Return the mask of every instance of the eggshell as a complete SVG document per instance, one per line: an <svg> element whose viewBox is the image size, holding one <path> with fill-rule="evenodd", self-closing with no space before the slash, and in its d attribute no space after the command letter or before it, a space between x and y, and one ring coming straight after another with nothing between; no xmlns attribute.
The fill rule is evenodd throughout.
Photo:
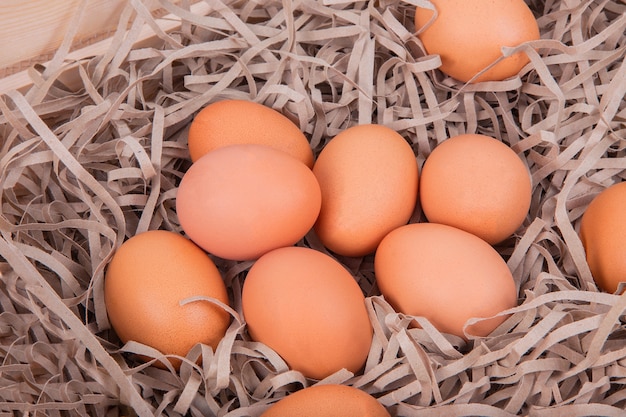
<svg viewBox="0 0 626 417"><path fill-rule="evenodd" d="M249 334L253 340L263 343L276 351L292 369L299 371L307 378L321 379L343 368L356 373L364 366L369 350L373 333L366 308L364 296L356 281L345 267L333 258L319 251L304 247L293 246L274 250L264 255L253 264L245 279L242 292L242 307Z"/></svg>
<svg viewBox="0 0 626 417"><path fill-rule="evenodd" d="M374 261L377 284L384 298L399 312L410 315L426 317L440 332L466 337L463 328L469 318L488 318L517 305L517 290L511 273L506 263L494 248L476 236L450 226L430 223L413 223L394 230L379 245ZM468 335L487 336L507 318L503 316L476 323L467 328Z"/></svg>
<svg viewBox="0 0 626 417"><path fill-rule="evenodd" d="M135 341L152 347L164 354L185 356L194 345L203 343L215 349L223 337L230 322L230 315L222 307L208 301L197 301L180 305L181 301L197 296L210 297L228 305L229 301L225 285L217 268L207 254L189 240L175 232L154 230L141 233L130 238L117 249L107 268L104 284L105 303L110 323L122 342ZM180 364L180 360L173 358L169 361L177 368ZM163 366L157 361L156 366Z"/></svg>
<svg viewBox="0 0 626 417"><path fill-rule="evenodd" d="M194 163L203 155L219 147L237 144L259 144L269 146L288 153L301 161L310 168L313 164L313 152L307 139L298 126L281 113L267 106L252 101L228 99L212 103L203 108L194 118L190 126L188 134L188 146L191 159Z"/></svg>
<svg viewBox="0 0 626 417"><path fill-rule="evenodd" d="M466 82L503 55L501 50L503 46L514 47L525 42L540 39L538 24L532 12L523 0L431 0L437 11L437 16L427 28L420 32L432 19L434 11L421 7L416 7L415 22L418 35L427 53L440 55L442 63L440 70L453 78ZM523 51L506 58L476 78L472 82L504 80L518 74L529 61L528 56Z"/></svg>
<svg viewBox="0 0 626 417"><path fill-rule="evenodd" d="M288 395L274 404L263 413L260 417L333 417L337 416L346 417L390 417L390 415L382 405L373 397L360 389L349 386L334 384L325 384L307 387Z"/></svg>
<svg viewBox="0 0 626 417"><path fill-rule="evenodd" d="M613 293L617 291L619 283L626 281L626 182L621 182L610 186L596 196L589 205L582 216L580 226L580 238L585 249L587 261L594 280L600 289L606 292Z"/></svg>
<svg viewBox="0 0 626 417"><path fill-rule="evenodd" d="M310 168L286 153L264 145L244 144L219 148L205 155L195 162L184 175L178 189L176 204L177 215L184 231L193 241L205 250L219 257L234 260L252 260L273 249L294 244L308 232L316 221L321 205L321 192L317 181Z"/></svg>
<svg viewBox="0 0 626 417"><path fill-rule="evenodd" d="M420 201L423 212L430 222L450 225L477 235L491 244L496 244L511 236L523 223L530 207L532 191L531 180L528 168L522 160L510 147L496 139L484 135L466 134L453 137L440 143L427 158L422 168L420 183Z"/></svg>
<svg viewBox="0 0 626 417"><path fill-rule="evenodd" d="M332 251L338 254L348 256L362 256L373 252L380 241L389 231L408 222L415 208L418 189L418 167L414 152L408 142L399 134L390 128L380 125L365 124L348 128L329 141L318 156L313 171L320 185L322 196L322 206L314 229L323 244Z"/></svg>

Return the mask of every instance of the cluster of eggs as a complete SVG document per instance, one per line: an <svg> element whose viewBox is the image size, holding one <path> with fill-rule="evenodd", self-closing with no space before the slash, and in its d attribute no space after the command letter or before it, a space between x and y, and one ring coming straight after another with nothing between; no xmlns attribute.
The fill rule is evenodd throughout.
<svg viewBox="0 0 626 417"><path fill-rule="evenodd" d="M226 289L209 254L223 259L253 262L244 280L241 297L243 314L250 337L273 348L294 369L313 379L321 379L343 368L357 373L368 357L373 332L362 291L352 274L332 254L354 258L374 254L375 278L382 295L401 313L427 317L439 330L466 338L466 333L485 336L505 319L491 317L517 304L517 289L507 265L492 245L510 236L522 224L530 204L531 186L529 173L523 162L506 144L488 136L464 134L444 141L428 156L420 174L413 147L398 133L385 126L371 124L349 127L328 141L315 160L305 136L287 117L268 107L246 100L222 100L206 106L192 121L188 138L192 164L181 179L176 198L176 209L185 237L174 232L149 231L130 238L118 249L108 268L104 287L110 322L122 340L137 340L166 353L183 356L198 341L216 347L230 322ZM312 230L328 252L297 245ZM419 202L429 222L410 222ZM467 330L464 325L469 318L486 318Z"/></svg>
<svg viewBox="0 0 626 417"><path fill-rule="evenodd" d="M363 367L369 353L373 332L363 293L353 276L331 253L349 257L374 256L375 279L381 293L399 313L426 317L438 330L461 337L488 335L507 318L501 313L517 304L517 289L509 268L493 246L510 237L524 222L530 206L532 185L527 166L512 149L497 139L477 134L464 134L447 139L435 148L419 171L414 149L401 135L387 127L373 124L350 127L331 139L315 158L306 137L291 120L273 109L249 101L225 100L211 104L198 113L189 130L189 150L192 164L180 183L175 204L184 235L162 230L140 233L121 245L108 266L105 281L105 300L111 324L122 341L136 340L168 356L155 366L177 366L195 344L202 343L216 349L228 328L233 311L219 270L208 255L253 263L245 278L240 299L249 337L272 348L294 369L311 379L321 379L343 368L357 373ZM501 45L516 45L539 37L535 20L523 1L473 2L438 0L434 10L417 8L415 24L426 51L442 57L442 71L466 83L505 78L517 73L529 60L520 52L489 66L501 53ZM289 415L292 402L310 402L355 410L348 398L365 407L360 415L389 416L377 402L358 390L343 386L311 387L292 395L269 410L266 415ZM626 193L621 188L617 204L593 204L581 230L586 249L610 232L594 225L623 205ZM590 250L592 267L603 283L614 262L606 261L604 253ZM297 244L311 231L329 251L325 253ZM500 23L498 30L465 23L484 17L486 12ZM481 42L463 31L482 29L488 30ZM428 221L411 222L418 206ZM326 389L334 391L338 404L329 404ZM463 38L471 43L461 47Z"/></svg>

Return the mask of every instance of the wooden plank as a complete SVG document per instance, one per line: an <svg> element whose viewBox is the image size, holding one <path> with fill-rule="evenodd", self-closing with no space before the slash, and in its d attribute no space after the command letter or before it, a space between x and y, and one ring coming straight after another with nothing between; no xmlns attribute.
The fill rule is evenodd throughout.
<svg viewBox="0 0 626 417"><path fill-rule="evenodd" d="M70 27L73 16L78 10L82 0L3 0L0 4L0 42L2 49L0 56L0 69L4 70L5 74L22 69L35 62L50 59L63 40ZM92 38L104 37L116 29L118 20L126 3L124 0L86 0L84 12L75 39L76 44L87 44Z"/></svg>
<svg viewBox="0 0 626 417"><path fill-rule="evenodd" d="M91 56L104 54L109 48L111 44L110 36L103 39L73 51L67 55L67 60L79 60ZM20 90L32 84L30 77L28 75L28 69L23 70L6 76L0 79L0 94L13 89ZM157 24L166 32L172 31L177 29L181 26L180 17L173 15L166 15L156 20ZM157 40L153 30L147 25L145 25L136 41L144 45L152 40ZM198 15L206 15L210 10L208 5L204 2L198 2L190 6L191 12ZM117 20L114 24L117 25Z"/></svg>

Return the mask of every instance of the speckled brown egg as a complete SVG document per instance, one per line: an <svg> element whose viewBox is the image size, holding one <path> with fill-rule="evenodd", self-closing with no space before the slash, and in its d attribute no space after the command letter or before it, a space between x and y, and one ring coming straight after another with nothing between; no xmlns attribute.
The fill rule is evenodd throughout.
<svg viewBox="0 0 626 417"><path fill-rule="evenodd" d="M586 254L586 258L594 280L601 290L611 293L617 292L619 283L626 281L626 182L621 182L612 185L605 189L594 198L583 214L580 225L580 235Z"/></svg>
<svg viewBox="0 0 626 417"><path fill-rule="evenodd" d="M245 279L242 292L242 307L249 334L253 340L263 343L276 351L293 370L300 371L304 376L315 379L322 379L341 369L357 372L364 366L370 348L373 332L366 308L364 296L357 282L346 268L327 254L305 247L292 246L276 249L260 257L250 269Z"/></svg>
<svg viewBox="0 0 626 417"><path fill-rule="evenodd" d="M422 209L428 221L450 225L472 233L491 244L497 244L509 237L523 224L530 208L532 192L531 176L525 163L508 145L492 137L476 134L465 134L452 137L440 143L427 158L422 168L420 183L420 201Z"/></svg>
<svg viewBox="0 0 626 417"><path fill-rule="evenodd" d="M540 34L537 22L532 12L523 0L431 0L437 12L436 18L429 23L434 15L432 10L422 7L416 7L415 23L418 36L422 42L427 53L440 55L442 63L440 69L450 76L464 82L494 81L503 80L516 75L530 60L524 52L519 52L504 59L473 80L472 78L503 55L501 47L515 47L524 42L540 39Z"/></svg>
<svg viewBox="0 0 626 417"><path fill-rule="evenodd" d="M116 251L107 268L104 284L105 303L110 323L122 342L135 341L149 346L167 355L185 356L194 345L202 343L216 349L230 323L230 315L223 307L208 301L196 301L181 305L183 301L195 296L214 299L228 306L229 300L226 288L218 269L205 252L189 240L177 233L163 230L154 230L141 233L128 239ZM176 367L180 365L180 360L171 357L170 362ZM156 366L164 366L157 361Z"/></svg>
<svg viewBox="0 0 626 417"><path fill-rule="evenodd" d="M431 223L413 223L396 229L387 235L378 247L374 260L376 281L383 296L397 311L409 315L426 317L439 331L462 337L488 335L505 320L506 316L491 317L517 305L517 292L515 282L505 261L495 249L483 240L472 234L450 226ZM482 320L465 328L467 321L473 318Z"/></svg>
<svg viewBox="0 0 626 417"><path fill-rule="evenodd" d="M309 167L313 166L313 153L309 143L303 132L288 118L280 112L262 104L247 100L225 99L210 104L203 108L194 118L190 126L188 134L188 146L191 159L194 163L203 155L220 147L237 144L257 144L269 146L287 153L299 160Z"/></svg>
<svg viewBox="0 0 626 417"><path fill-rule="evenodd" d="M374 397L359 389L350 386L335 384L318 384L300 390L288 395L271 406L260 417L380 417L390 417L389 412Z"/></svg>
<svg viewBox="0 0 626 417"><path fill-rule="evenodd" d="M351 127L341 132L329 141L318 156L313 171L319 183L322 194L322 204L318 219L314 228L322 243L336 254L355 257L369 254L375 251L377 245L387 233L397 227L407 223L414 211L417 199L418 185L418 167L415 155L410 145L399 133L384 125L365 124Z"/></svg>
<svg viewBox="0 0 626 417"><path fill-rule="evenodd" d="M176 211L183 230L194 242L206 251L222 258L233 260L252 260L273 249L294 244L305 236L315 223L321 207L321 191L312 170L299 160L282 151L267 146L254 144L242 144L223 147L206 154L193 164L184 175L178 189L176 200Z"/></svg>

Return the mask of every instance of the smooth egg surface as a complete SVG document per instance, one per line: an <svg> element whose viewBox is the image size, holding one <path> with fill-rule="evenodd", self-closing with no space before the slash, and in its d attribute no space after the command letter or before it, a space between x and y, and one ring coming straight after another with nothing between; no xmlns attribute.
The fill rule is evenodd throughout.
<svg viewBox="0 0 626 417"><path fill-rule="evenodd" d="M307 378L322 379L341 369L357 372L364 366L370 348L373 332L365 304L365 298L357 282L345 267L327 254L305 247L292 246L276 249L264 255L253 264L245 279L242 292L242 303L243 313L251 338L270 347L282 357L291 369L299 371Z"/></svg>
<svg viewBox="0 0 626 417"><path fill-rule="evenodd" d="M465 338L469 335L487 336L507 318L501 316L478 322L468 327L466 335L463 327L470 318L488 318L517 305L517 292L515 283L507 264L496 250L483 240L470 233L446 225L429 223L413 223L394 230L382 240L375 255L374 265L377 284L384 298L400 313L427 318L439 331Z"/></svg>
<svg viewBox="0 0 626 417"><path fill-rule="evenodd" d="M271 406L260 417L387 417L391 416L382 405L373 397L367 393L357 388L345 385L333 384L324 384L307 387L288 395Z"/></svg>
<svg viewBox="0 0 626 417"><path fill-rule="evenodd" d="M125 241L117 250L107 268L104 283L105 304L111 325L122 342L135 341L149 346L167 355L185 356L195 344L204 343L215 349L223 337L230 322L230 315L224 308L208 301L196 301L180 305L182 301L195 296L209 297L228 305L229 301L226 288L219 271L207 254L192 242L177 233L163 230L154 230L138 234ZM173 357L170 362L176 367L181 362Z"/></svg>
<svg viewBox="0 0 626 417"><path fill-rule="evenodd" d="M523 0L431 0L438 14L433 21L433 11L420 6L416 7L415 22L418 35L427 53L440 55L442 63L440 70L450 76L463 82L498 81L517 75L530 60L525 52L520 52L505 58L473 80L471 79L503 55L501 50L504 46L515 47L525 42L539 39L540 35L537 22L532 12Z"/></svg>
<svg viewBox="0 0 626 417"><path fill-rule="evenodd" d="M234 260L252 260L275 248L293 245L311 229L317 218L321 207L321 192L317 181L310 168L297 159L284 152L264 145L244 144L219 148L205 155L192 164L181 180L176 199L176 210L182 228L192 240L206 251L223 258Z"/></svg>
<svg viewBox="0 0 626 417"><path fill-rule="evenodd" d="M365 124L351 127L343 131L330 140L319 154L312 170L319 182L322 194L322 205L319 216L314 228L322 243L329 249L337 254L347 256L363 256L373 252L380 241L391 230L407 223L414 211L417 199L418 185L418 167L415 155L409 143L399 134L390 128L380 125Z"/></svg>
<svg viewBox="0 0 626 417"><path fill-rule="evenodd" d="M586 258L593 278L600 289L606 292L613 293L617 291L619 283L626 281L626 182L620 182L610 186L594 197L582 216L580 226L580 237L586 253Z"/></svg>
<svg viewBox="0 0 626 417"><path fill-rule="evenodd" d="M188 146L191 159L194 163L203 155L219 147L237 144L259 144L273 147L288 153L309 167L313 166L313 152L307 139L299 127L283 114L269 107L252 101L228 99L212 103L203 108L194 118L190 126L188 134Z"/></svg>
<svg viewBox="0 0 626 417"><path fill-rule="evenodd" d="M532 187L530 173L524 161L506 144L488 136L476 134L465 134L452 137L440 143L427 158L422 168L420 183L420 204L428 222L445 224L459 228L474 234L491 244L497 244L509 237L522 225L529 211L532 195Z"/></svg>

